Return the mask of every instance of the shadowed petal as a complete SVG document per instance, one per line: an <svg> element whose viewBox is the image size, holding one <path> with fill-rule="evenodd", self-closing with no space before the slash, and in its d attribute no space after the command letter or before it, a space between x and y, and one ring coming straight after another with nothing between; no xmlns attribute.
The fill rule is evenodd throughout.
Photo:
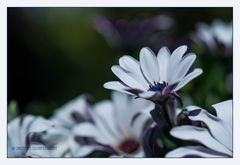
<svg viewBox="0 0 240 165"><path fill-rule="evenodd" d="M142 84L145 88L149 88L149 85L145 78L143 77L140 67L139 62L137 60L130 56L124 56L119 59L119 64L125 71L131 75L131 77L132 77Z"/></svg>
<svg viewBox="0 0 240 165"><path fill-rule="evenodd" d="M232 104L232 100L228 100L217 104L212 105L215 109L218 117L222 119L227 125L229 129L229 130L231 133L232 135L232 113L233 109Z"/></svg>
<svg viewBox="0 0 240 165"><path fill-rule="evenodd" d="M222 154L206 148L202 146L188 146L184 147L180 147L172 151L168 152L165 156L166 157L173 157L171 158L178 157L207 157L211 158L222 157L227 157L227 155L224 155Z"/></svg>
<svg viewBox="0 0 240 165"><path fill-rule="evenodd" d="M190 53L184 57L180 63L178 67L177 69L176 67L176 72L174 72L170 81L169 82L169 83L173 83L177 82L177 81L182 79L187 73L192 65L196 58L196 55L194 53Z"/></svg>
<svg viewBox="0 0 240 165"><path fill-rule="evenodd" d="M148 48L142 48L140 52L140 64L142 71L144 75L151 84L153 84L154 81L157 82L160 80L159 74L159 70L157 61L156 57L152 51Z"/></svg>
<svg viewBox="0 0 240 165"><path fill-rule="evenodd" d="M167 83L167 74L168 64L170 57L170 52L168 48L166 47L162 47L159 51L157 57L159 67L160 81L166 81Z"/></svg>
<svg viewBox="0 0 240 165"><path fill-rule="evenodd" d="M225 123L222 122L222 120L212 115L206 111L204 110L194 110L194 111L191 112L197 111L198 111L198 113L193 115L192 116L190 111L190 114L188 115L189 119L190 119L194 121L201 121L205 123L208 127L214 138L218 140L218 141L224 145L229 149L232 150L232 144L231 135L226 126Z"/></svg>
<svg viewBox="0 0 240 165"><path fill-rule="evenodd" d="M124 85L118 81L110 81L112 82L108 82L104 84L104 88L118 91L124 93L131 95L134 95L126 90L128 90L130 89L130 88Z"/></svg>
<svg viewBox="0 0 240 165"><path fill-rule="evenodd" d="M201 70L203 69L196 68L198 69L194 69L194 71L193 71L187 75L187 76L182 79L174 90L175 91L176 91L183 87L189 82L193 79L200 75L200 73L201 75L203 71Z"/></svg>
<svg viewBox="0 0 240 165"><path fill-rule="evenodd" d="M230 156L232 155L232 152L223 145L213 138L208 130L209 129L193 126L180 126L172 129L170 132L171 135L177 138L184 140L196 141L201 143L209 148L214 150L218 152L224 153Z"/></svg>
<svg viewBox="0 0 240 165"><path fill-rule="evenodd" d="M114 74L123 82L127 85L132 88L136 88L141 90L145 90L144 86L137 81L133 78L127 73L119 66L112 66L112 68L111 68Z"/></svg>
<svg viewBox="0 0 240 165"><path fill-rule="evenodd" d="M167 71L168 77L167 82L169 82L170 81L172 76L174 73L175 71L176 73L176 68L178 68L178 66L182 58L182 57L186 51L187 50L187 46L186 45L182 45L184 46L181 46L174 50L174 51L170 57L170 59L168 65L168 73Z"/></svg>

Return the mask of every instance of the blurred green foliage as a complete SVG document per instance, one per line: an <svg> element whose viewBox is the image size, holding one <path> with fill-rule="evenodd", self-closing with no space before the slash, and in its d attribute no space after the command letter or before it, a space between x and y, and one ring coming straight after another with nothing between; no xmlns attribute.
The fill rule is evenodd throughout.
<svg viewBox="0 0 240 165"><path fill-rule="evenodd" d="M232 8L8 8L8 100L10 104L8 110L10 115L12 110L10 101L14 99L19 103L21 113L28 113L42 115L48 117L53 113L53 110L71 99L83 93L89 93L98 101L110 97L110 91L103 88L103 84L108 81L117 79L111 71L111 66L118 63L119 57L125 54L129 54L138 59L138 54L140 50L127 50L110 47L104 38L95 31L93 23L95 17L99 15L104 15L113 18L122 18L129 19L147 16L152 16L162 14L166 14L175 19L176 23L169 37L174 37L179 36L188 38L190 33L194 32L196 23L201 22L211 23L214 19L218 18L228 22L232 20ZM232 57L213 56L195 45L189 49L193 51L198 55L194 65L203 69L204 73L200 76L191 82L179 92L183 99L184 104L195 104L206 108L210 108L211 104L232 98L231 92L227 91L226 82L227 75L232 72ZM177 43L179 46L185 43ZM169 45L159 45L159 47L164 46Z"/></svg>

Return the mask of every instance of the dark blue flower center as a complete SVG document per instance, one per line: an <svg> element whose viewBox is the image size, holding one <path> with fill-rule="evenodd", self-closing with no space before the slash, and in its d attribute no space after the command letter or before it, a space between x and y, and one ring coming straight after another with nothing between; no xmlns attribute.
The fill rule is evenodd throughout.
<svg viewBox="0 0 240 165"><path fill-rule="evenodd" d="M149 85L149 89L147 90L152 91L162 91L162 90L166 85L167 87L167 84L164 80L162 83L158 82L155 82L155 80L153 85L151 85L153 84Z"/></svg>

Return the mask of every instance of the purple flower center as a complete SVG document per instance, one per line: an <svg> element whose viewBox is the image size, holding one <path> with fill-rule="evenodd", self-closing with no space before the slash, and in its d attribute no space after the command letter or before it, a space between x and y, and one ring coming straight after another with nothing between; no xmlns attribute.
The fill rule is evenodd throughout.
<svg viewBox="0 0 240 165"><path fill-rule="evenodd" d="M164 80L162 83L158 82L155 82L155 80L153 85L151 85L153 84L149 85L149 89L147 90L152 91L162 91L164 87L168 85Z"/></svg>
<svg viewBox="0 0 240 165"><path fill-rule="evenodd" d="M126 139L119 144L118 149L123 152L129 154L133 153L134 152L139 148L139 144L135 139L129 138L127 139Z"/></svg>

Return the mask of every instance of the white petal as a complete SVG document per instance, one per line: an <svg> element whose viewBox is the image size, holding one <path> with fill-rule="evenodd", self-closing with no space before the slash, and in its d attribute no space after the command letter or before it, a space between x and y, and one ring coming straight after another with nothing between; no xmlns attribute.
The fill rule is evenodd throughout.
<svg viewBox="0 0 240 165"><path fill-rule="evenodd" d="M52 121L58 125L60 125L69 129L71 129L76 123L76 122L73 118L72 114L75 113L79 114L80 115L87 120L88 119L87 112L86 112L89 108L90 104L89 106L88 100L87 102L89 96L84 94L83 94L79 96L70 101L59 108L55 110L54 116L51 118L51 122Z"/></svg>
<svg viewBox="0 0 240 165"><path fill-rule="evenodd" d="M220 143L215 139L211 136L210 132L205 128L198 127L194 126L180 126L172 129L170 132L171 135L177 138L184 140L196 141L204 145L209 148L218 152L226 154L230 156L232 155L232 152L225 147L225 146Z"/></svg>
<svg viewBox="0 0 240 165"><path fill-rule="evenodd" d="M111 68L114 74L123 82L130 87L135 89L139 89L144 91L145 90L144 86L134 79L119 66L112 66L112 68Z"/></svg>
<svg viewBox="0 0 240 165"><path fill-rule="evenodd" d="M146 80L143 76L141 71L139 62L137 60L130 56L124 56L119 59L119 65L128 73L130 73L131 77L132 77L140 83L146 88L150 87L149 86L148 82Z"/></svg>
<svg viewBox="0 0 240 165"><path fill-rule="evenodd" d="M159 67L160 81L164 81L167 82L167 74L168 64L170 57L170 52L168 48L166 47L162 47L159 51L157 57Z"/></svg>
<svg viewBox="0 0 240 165"><path fill-rule="evenodd" d="M140 92L139 97L148 99L149 98L150 98L156 94L156 92L152 91L149 91L145 92L141 93Z"/></svg>
<svg viewBox="0 0 240 165"><path fill-rule="evenodd" d="M120 123L116 123L116 110L113 103L111 101L107 100L99 102L94 106L94 113L92 113L93 118L96 123L101 129L101 133L110 134L116 138L117 139L121 139L122 134L119 131L117 125ZM127 98L127 95L121 93L119 94L126 96ZM120 97L119 99L121 99ZM97 115L99 116L96 116Z"/></svg>
<svg viewBox="0 0 240 165"><path fill-rule="evenodd" d="M121 133L126 136L129 134L130 130L130 123L129 125L133 112L134 112L131 108L130 100L134 98L131 97L128 97L127 95L117 92L113 92L112 94L112 98L114 106L114 113L116 125L120 130Z"/></svg>
<svg viewBox="0 0 240 165"><path fill-rule="evenodd" d="M186 76L182 79L174 90L175 91L176 91L183 87L184 86L193 79L200 75L200 73L201 75L203 71L201 69L197 68L198 69L194 69L194 71L193 71Z"/></svg>
<svg viewBox="0 0 240 165"><path fill-rule="evenodd" d="M47 146L54 147L57 149L52 148L54 149L50 150L53 157L62 157L66 155L69 149L69 143L71 136L71 134L69 130L68 129L56 126L54 128L48 129L46 133L42 134L41 138L42 142Z"/></svg>
<svg viewBox="0 0 240 165"><path fill-rule="evenodd" d="M179 65L177 69L176 67L176 70L171 79L169 82L170 83L174 83L182 79L186 74L189 70L196 58L196 55L193 53L189 53L191 54L186 55L182 60Z"/></svg>
<svg viewBox="0 0 240 165"><path fill-rule="evenodd" d="M204 42L209 48L215 48L216 46L216 41L215 43L213 33L211 29L208 25L201 23L202 24L198 24L197 27L197 37L201 39L200 40Z"/></svg>
<svg viewBox="0 0 240 165"><path fill-rule="evenodd" d="M232 113L233 109L232 104L232 100L228 100L226 101L212 105L215 109L217 113L217 117L218 117L224 121L229 127L230 128L231 128L230 130L232 131Z"/></svg>
<svg viewBox="0 0 240 165"><path fill-rule="evenodd" d="M134 95L126 90L128 90L130 89L130 88L124 85L118 81L110 81L112 82L108 82L104 84L104 88L118 91L124 93L131 95Z"/></svg>
<svg viewBox="0 0 240 165"><path fill-rule="evenodd" d="M216 38L217 39L219 43L223 43L227 48L228 46L228 48L232 46L232 23L226 24L223 22L219 20L215 20L213 23L212 28L213 33Z"/></svg>
<svg viewBox="0 0 240 165"><path fill-rule="evenodd" d="M36 117L36 118L29 128L29 132L40 132L45 131L49 129L54 126L53 122L50 121L41 117Z"/></svg>
<svg viewBox="0 0 240 165"><path fill-rule="evenodd" d="M194 121L201 121L205 123L208 127L214 138L218 140L218 141L224 145L230 150L232 150L232 138L230 133L224 122L220 119L212 115L205 110L199 110L198 114L193 116L188 115L189 119L190 119Z"/></svg>
<svg viewBox="0 0 240 165"><path fill-rule="evenodd" d="M143 113L142 113L135 119L134 119L132 127L132 132L134 136L137 140L140 140L144 130L144 127L147 121L151 119L150 116Z"/></svg>
<svg viewBox="0 0 240 165"><path fill-rule="evenodd" d="M188 146L184 147L180 147L167 153L165 156L166 157L178 158L179 157L195 156L211 158L222 157L227 157L225 156L224 156L218 153L201 146Z"/></svg>
<svg viewBox="0 0 240 165"><path fill-rule="evenodd" d="M155 105L154 103L148 100L140 98L136 98L138 99L132 99L131 103L131 107L132 111L137 112L143 112L147 114L149 114L150 111L154 109Z"/></svg>
<svg viewBox="0 0 240 165"><path fill-rule="evenodd" d="M197 110L198 109L203 109L201 107L193 105L188 105L190 106L185 107L187 111Z"/></svg>
<svg viewBox="0 0 240 165"><path fill-rule="evenodd" d="M157 82L160 80L159 73L158 63L156 57L152 51L148 48L142 48L140 52L140 64L142 71L144 75L151 84L153 84L154 81Z"/></svg>
<svg viewBox="0 0 240 165"><path fill-rule="evenodd" d="M181 46L174 50L174 51L170 57L168 65L168 77L167 81L168 83L171 79L172 75L176 72L176 68L178 68L178 66L182 58L182 57L186 51L187 50L187 46L186 45L182 45L184 46Z"/></svg>
<svg viewBox="0 0 240 165"><path fill-rule="evenodd" d="M73 130L73 134L78 136L87 137L91 137L95 139L97 141L102 144L104 144L108 145L115 144L115 141L113 144L112 138L108 136L107 137L103 134L102 134L101 130L100 130L94 125L90 123L86 122L85 123L81 123L75 126Z"/></svg>
<svg viewBox="0 0 240 165"><path fill-rule="evenodd" d="M218 117L222 119L227 125L229 129L229 130L231 133L232 135L232 116L233 118L232 113L233 109L232 104L232 100L228 100L226 101L212 105L215 109Z"/></svg>

